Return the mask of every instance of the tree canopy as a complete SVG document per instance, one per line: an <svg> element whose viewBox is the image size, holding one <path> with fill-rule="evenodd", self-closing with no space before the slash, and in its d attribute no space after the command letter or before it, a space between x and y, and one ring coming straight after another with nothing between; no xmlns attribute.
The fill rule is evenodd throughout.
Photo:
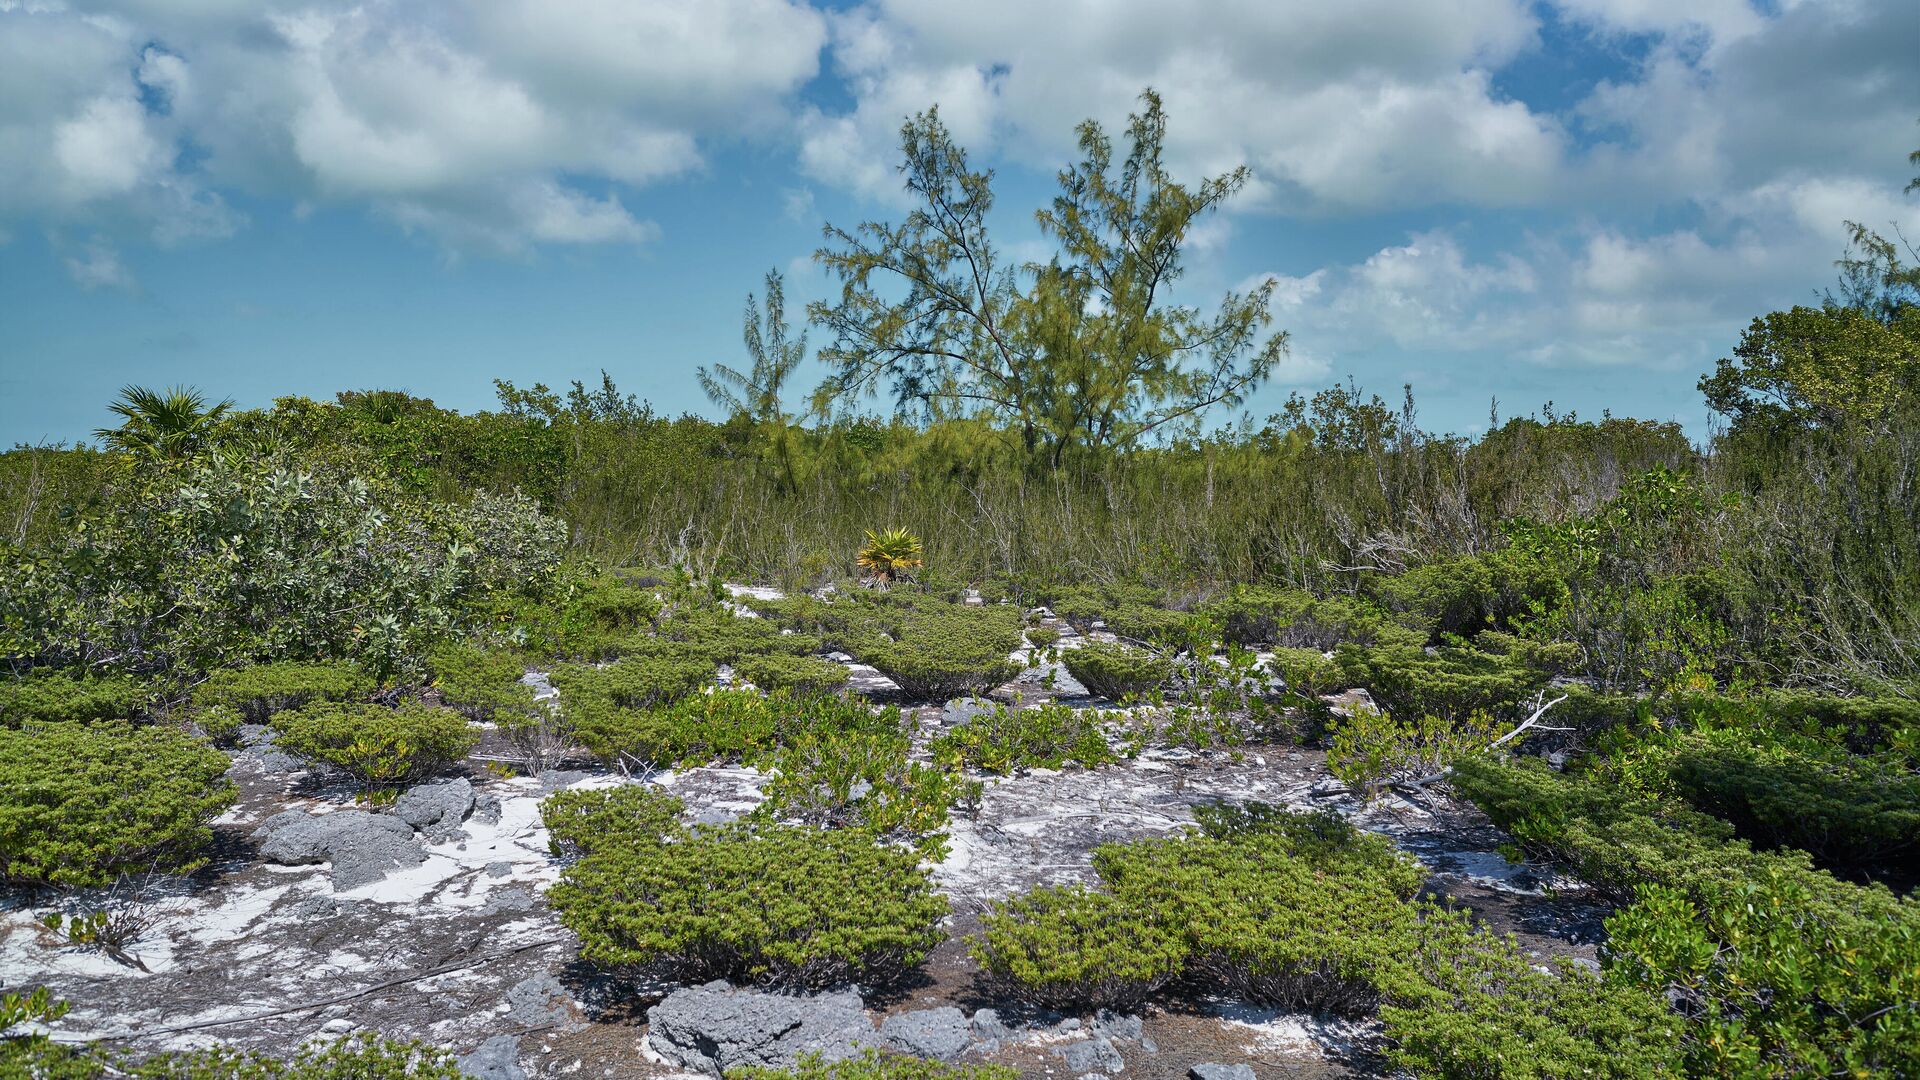
<svg viewBox="0 0 1920 1080"><path fill-rule="evenodd" d="M1288 347L1285 332L1267 333L1272 283L1224 296L1212 316L1169 298L1182 271L1181 250L1196 222L1243 187L1251 175L1244 166L1190 188L1172 179L1164 161L1166 118L1159 96L1149 89L1127 127L1129 149L1118 163L1111 138L1091 119L1077 129L1082 160L1058 173L1060 193L1035 219L1057 248L1047 263L1013 263L992 241L987 220L993 204L991 171L976 171L933 109L913 117L902 128L904 186L918 204L899 226L868 221L850 232L829 224L816 259L842 282L838 302L812 304L810 316L834 336L821 355L832 371L815 399L821 408L890 387L899 410L934 420L983 414L1008 425L1027 450L1056 466L1071 451L1126 447L1168 424L1194 420L1214 405L1237 405L1266 378Z"/></svg>

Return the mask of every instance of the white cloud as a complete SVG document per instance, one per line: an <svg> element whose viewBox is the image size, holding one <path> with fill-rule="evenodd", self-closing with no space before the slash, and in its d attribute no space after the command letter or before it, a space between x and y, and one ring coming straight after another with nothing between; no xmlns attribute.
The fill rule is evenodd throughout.
<svg viewBox="0 0 1920 1080"><path fill-rule="evenodd" d="M69 274L80 287L89 291L106 288L133 290L137 287L134 279L121 260L117 251L101 239L96 238L85 246L81 252L63 257Z"/></svg>
<svg viewBox="0 0 1920 1080"><path fill-rule="evenodd" d="M238 192L303 205L358 204L448 244L515 250L542 243L633 243L654 235L617 194L583 195L608 182L633 188L703 167L702 141L778 132L794 91L817 72L827 19L798 0L552 0L448 5L416 0L269 0L261 1L72 0L70 5L0 5L0 216L82 221L98 229L137 226L166 242L227 234L240 222L221 194Z"/></svg>

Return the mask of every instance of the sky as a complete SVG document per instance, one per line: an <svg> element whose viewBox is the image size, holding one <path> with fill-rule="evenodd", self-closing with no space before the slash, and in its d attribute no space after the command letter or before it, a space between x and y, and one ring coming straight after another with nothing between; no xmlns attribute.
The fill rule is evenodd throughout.
<svg viewBox="0 0 1920 1080"><path fill-rule="evenodd" d="M935 103L957 139L995 173L995 239L1018 258L1049 254L1033 224L1088 117L1118 131L1148 86L1165 97L1170 163L1186 183L1249 165L1253 182L1191 236L1174 300L1206 310L1227 292L1274 281L1273 327L1290 333L1290 354L1243 411L1257 423L1297 392L1348 379L1393 401L1412 383L1422 427L1466 434L1540 408L1677 421L1702 437L1709 421L1695 384L1756 314L1815 299L1844 248L1843 220L1920 233L1920 195L1902 195L1920 133L1920 5L1910 0L1455 0L872 0L817 5L785 0L0 0L0 445L86 439L122 384L189 385L247 407L350 389L402 389L466 411L493 405L493 379L558 386L605 372L665 413L711 412L694 375L701 364L743 365L741 306L770 268L786 273L790 311L836 289L811 260L823 225L901 218L898 127ZM796 405L822 372L812 364L796 378Z"/></svg>

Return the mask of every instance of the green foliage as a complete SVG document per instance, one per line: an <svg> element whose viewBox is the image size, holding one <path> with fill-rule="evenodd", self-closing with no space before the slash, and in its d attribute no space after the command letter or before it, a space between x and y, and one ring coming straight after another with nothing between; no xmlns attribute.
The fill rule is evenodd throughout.
<svg viewBox="0 0 1920 1080"><path fill-rule="evenodd" d="M540 806L541 817L550 834L550 847L557 856L580 856L599 849L625 849L660 843L681 831L680 819L685 803L652 784L639 783L614 787L560 791L544 799Z"/></svg>
<svg viewBox="0 0 1920 1080"><path fill-rule="evenodd" d="M465 1075L450 1052L415 1042L401 1042L364 1034L338 1042L305 1045L284 1058L220 1048L163 1054L123 1069L135 1080L461 1080Z"/></svg>
<svg viewBox="0 0 1920 1080"><path fill-rule="evenodd" d="M507 723L534 712L536 705L533 688L521 681L529 668L524 658L514 652L480 647L468 644L442 646L429 655L427 661L432 687L437 690L443 703L475 721Z"/></svg>
<svg viewBox="0 0 1920 1080"><path fill-rule="evenodd" d="M1501 734L1501 723L1481 711L1455 721L1427 715L1413 721L1400 721L1378 709L1358 705L1332 722L1332 737L1327 753L1327 768L1332 775L1356 791L1370 792L1396 779L1416 779L1437 776L1466 756L1486 751L1492 741Z"/></svg>
<svg viewBox="0 0 1920 1080"><path fill-rule="evenodd" d="M896 980L916 966L943 937L936 925L948 912L914 853L882 844L862 834L753 823L694 828L663 843L638 842L597 845L564 872L547 896L564 924L581 937L581 956L596 964L637 968L693 982L717 978L777 986L880 985Z"/></svg>
<svg viewBox="0 0 1920 1080"><path fill-rule="evenodd" d="M1418 978L1402 985L1398 1000L1383 1005L1379 1013L1392 1061L1417 1076L1453 1080L1555 1080L1577 1076L1632 1080L1681 1077L1679 1045L1681 1022L1660 995L1618 980L1598 978L1564 961L1540 971L1515 943L1474 927L1465 914L1428 907L1403 959Z"/></svg>
<svg viewBox="0 0 1920 1080"><path fill-rule="evenodd" d="M874 618L864 639L855 644L851 651L898 684L906 695L915 700L941 701L990 691L1013 678L1020 669L1009 657L1019 645L1019 621L1017 611L1003 606L924 605L906 609L893 619Z"/></svg>
<svg viewBox="0 0 1920 1080"><path fill-rule="evenodd" d="M64 672L36 669L23 676L11 678L0 677L0 727L19 727L35 721L80 721L139 718L153 702L154 690L133 677L75 675Z"/></svg>
<svg viewBox="0 0 1920 1080"><path fill-rule="evenodd" d="M1172 180L1162 163L1166 119L1157 94L1146 92L1143 112L1129 121L1130 150L1116 177L1110 139L1092 120L1080 126L1082 161L1061 174L1062 192L1038 220L1060 249L1050 264L1024 266L1004 262L989 238L990 174L970 170L965 150L955 144L934 110L908 120L901 133L907 191L918 205L898 227L868 222L852 232L830 226L817 260L844 283L839 303L814 303L808 313L835 336L820 355L833 372L815 397L823 411L838 399L871 394L888 381L901 407L916 406L931 418L986 412L1010 424L1024 453L1043 452L1055 468L1074 450L1128 446L1165 424L1189 420L1216 404L1234 405L1259 384L1286 350L1284 333L1258 340L1268 314L1272 283L1225 297L1211 321L1194 309L1167 305L1163 287L1180 275L1180 249L1194 223L1237 191L1251 175L1243 168L1188 189ZM904 298L882 282L896 277L907 287Z"/></svg>
<svg viewBox="0 0 1920 1080"><path fill-rule="evenodd" d="M1417 648L1341 646L1336 655L1344 676L1352 685L1364 687L1378 707L1395 716L1431 716L1460 723L1477 714L1509 715L1548 684L1549 673L1527 663L1529 656L1495 653L1464 646L1443 646L1431 653Z"/></svg>
<svg viewBox="0 0 1920 1080"><path fill-rule="evenodd" d="M0 880L82 887L108 884L123 872L151 868L186 873L202 864L201 850L212 840L208 824L234 801L236 789L223 778L229 764L225 755L174 731L107 722L88 724L65 722L0 730Z"/></svg>
<svg viewBox="0 0 1920 1080"><path fill-rule="evenodd" d="M845 665L818 657L772 654L743 658L734 665L735 674L758 688L768 691L787 691L798 694L821 694L842 688L850 677Z"/></svg>
<svg viewBox="0 0 1920 1080"><path fill-rule="evenodd" d="M782 691L767 695L748 689L719 689L650 708L626 708L606 703L596 705L567 699L570 690L563 688L563 700L583 745L609 761L633 761L661 767L706 764L722 760L753 760L792 739L811 732L899 731L902 723L898 709L873 710L864 701L829 695L797 695Z"/></svg>
<svg viewBox="0 0 1920 1080"><path fill-rule="evenodd" d="M746 373L721 363L698 369L698 379L706 396L731 416L744 415L758 422L785 425L787 418L783 405L783 394L787 380L806 357L806 333L791 341L785 316L783 279L778 270L769 270L765 279L765 310L764 325L752 293L746 298L743 337L752 366Z"/></svg>
<svg viewBox="0 0 1920 1080"><path fill-rule="evenodd" d="M1341 644L1421 646L1426 642L1427 631L1400 625L1371 603L1351 597L1318 598L1303 590L1239 585L1207 606L1208 615L1219 622L1225 641L1242 646L1271 645L1282 648L1305 648L1327 651Z"/></svg>
<svg viewBox="0 0 1920 1080"><path fill-rule="evenodd" d="M56 664L108 662L126 669L213 670L256 659L353 659L379 678L400 669L434 643L476 627L492 598L541 590L557 563L567 530L524 497L478 494L459 506L400 495L337 466L307 461L295 467L206 457L131 470L98 512L76 518L57 544L28 556L1 550L0 654Z"/></svg>
<svg viewBox="0 0 1920 1080"><path fill-rule="evenodd" d="M1124 899L1075 885L1055 888L1039 888L1000 904L982 918L983 933L970 943L971 952L989 981L1000 993L1046 1009L1125 1008L1139 1003L1179 976L1189 952L1182 936Z"/></svg>
<svg viewBox="0 0 1920 1080"><path fill-rule="evenodd" d="M1164 656L1122 645L1095 641L1062 652L1062 660L1070 673L1092 693L1116 702L1132 699L1155 691L1173 675L1174 664Z"/></svg>
<svg viewBox="0 0 1920 1080"><path fill-rule="evenodd" d="M738 691L698 695L693 692L710 683L718 672L715 663L704 658L631 656L606 666L563 664L550 672L550 680L559 693L560 708L580 744L605 759L667 763L681 760L698 748L680 737L687 729L686 716L707 709L721 716L757 716L764 708L757 695ZM678 711L671 707L687 699L688 703Z"/></svg>
<svg viewBox="0 0 1920 1080"><path fill-rule="evenodd" d="M478 735L459 712L410 702L391 708L383 705L323 702L274 716L273 723L279 734L277 745L287 752L338 768L368 788L413 784L438 774L462 759L478 743Z"/></svg>
<svg viewBox="0 0 1920 1080"><path fill-rule="evenodd" d="M856 565L873 580L883 584L907 577L924 564L923 549L920 539L905 529L895 528L879 532L867 531L866 538L856 557Z"/></svg>
<svg viewBox="0 0 1920 1080"><path fill-rule="evenodd" d="M1051 702L1032 708L1013 708L997 704L991 712L980 714L940 735L930 748L937 760L951 760L1001 776L1030 768L1059 769L1070 763L1089 769L1120 760L1107 742L1106 727L1112 718L1107 714Z"/></svg>
<svg viewBox="0 0 1920 1080"><path fill-rule="evenodd" d="M1818 309L1800 306L1756 318L1742 335L1732 358L1720 360L1715 373L1699 381L1711 409L1732 417L1736 427L1787 423L1836 428L1852 424L1875 424L1920 400L1920 305L1907 302L1881 317L1837 304Z"/></svg>
<svg viewBox="0 0 1920 1080"><path fill-rule="evenodd" d="M1043 626L1030 626L1024 630L1023 635L1031 647L1038 650L1043 650L1051 648L1057 644L1060 638L1060 633L1056 628Z"/></svg>
<svg viewBox="0 0 1920 1080"><path fill-rule="evenodd" d="M1857 868L1879 865L1913 852L1920 843L1920 777L1909 769L1796 740L1786 741L1735 732L1694 734L1679 739L1669 772L1677 793L1696 808L1732 823L1739 835L1763 847L1789 846L1805 850L1822 862Z"/></svg>
<svg viewBox="0 0 1920 1080"><path fill-rule="evenodd" d="M978 805L981 783L966 780L957 770L908 761L911 742L903 728L814 726L784 738L781 746L761 762L774 773L765 787L766 801L757 813L769 818L794 819L812 825L857 830L880 839L910 843L929 858L945 857L944 831L950 806L962 802Z"/></svg>
<svg viewBox="0 0 1920 1080"><path fill-rule="evenodd" d="M234 405L230 399L209 406L205 397L193 388L178 386L161 391L130 384L122 389L119 400L109 405L109 411L123 418L123 424L116 428L97 428L94 434L113 450L147 459L180 459L188 457L205 446L222 418Z"/></svg>
<svg viewBox="0 0 1920 1080"><path fill-rule="evenodd" d="M248 723L266 723L274 714L319 701L340 702L366 698L378 687L374 678L348 663L282 661L215 671L194 688L190 700L198 710L225 708L238 711Z"/></svg>
<svg viewBox="0 0 1920 1080"><path fill-rule="evenodd" d="M751 1067L728 1071L726 1080L1018 1080L1018 1073L1005 1065L954 1065L870 1049L857 1057L830 1062L817 1054L803 1055L797 1065L789 1069Z"/></svg>
<svg viewBox="0 0 1920 1080"><path fill-rule="evenodd" d="M1633 904L1609 920L1608 974L1657 991L1677 990L1686 1005L1689 1062L1703 1075L1790 1075L1841 1070L1894 1075L1915 1069L1915 973L1920 971L1920 901L1897 898L1881 886L1855 886L1813 869L1800 851L1757 852L1732 837L1728 824L1695 811L1674 807L1603 780L1557 777L1545 770L1470 759L1459 764L1453 782L1531 853L1560 861L1594 886Z"/></svg>
<svg viewBox="0 0 1920 1080"><path fill-rule="evenodd" d="M1312 700L1348 688L1343 672L1337 661L1314 649L1280 647L1273 651L1271 663L1287 689L1302 698Z"/></svg>

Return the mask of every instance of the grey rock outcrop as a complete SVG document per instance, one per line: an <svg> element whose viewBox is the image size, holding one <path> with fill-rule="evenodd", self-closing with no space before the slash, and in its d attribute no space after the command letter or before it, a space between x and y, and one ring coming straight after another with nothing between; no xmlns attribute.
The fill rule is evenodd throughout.
<svg viewBox="0 0 1920 1080"><path fill-rule="evenodd" d="M661 1057L681 1067L718 1077L730 1069L747 1066L792 1067L803 1054L818 1053L827 1061L841 1060L882 1044L857 994L844 992L802 996L733 989L721 982L679 990L648 1010L648 1046Z"/></svg>
<svg viewBox="0 0 1920 1080"><path fill-rule="evenodd" d="M252 835L261 840L260 857L271 863L292 866L330 863L334 890L347 890L379 881L393 871L419 865L427 859L410 825L396 817L354 810L339 811L322 815L312 815L295 808L268 818Z"/></svg>
<svg viewBox="0 0 1920 1080"><path fill-rule="evenodd" d="M458 1057L455 1062L461 1072L474 1080L526 1080L526 1074L518 1062L518 1041L514 1036L501 1035L490 1038L469 1054Z"/></svg>
<svg viewBox="0 0 1920 1080"><path fill-rule="evenodd" d="M901 1013L885 1018L880 1025L881 1037L889 1047L917 1057L946 1061L957 1059L970 1041L970 1022L960 1009L950 1006Z"/></svg>
<svg viewBox="0 0 1920 1080"><path fill-rule="evenodd" d="M506 997L510 1020L529 1028L557 1027L564 1031L575 1031L585 1026L576 1018L574 998L552 973L542 973L523 980L508 990Z"/></svg>
<svg viewBox="0 0 1920 1080"><path fill-rule="evenodd" d="M463 821L475 807L475 796L470 782L463 777L448 781L417 785L400 796L391 809L392 814L426 836L430 841L441 842L455 838Z"/></svg>
<svg viewBox="0 0 1920 1080"><path fill-rule="evenodd" d="M1188 1074L1190 1080L1257 1080L1256 1073L1251 1066L1243 1064L1202 1063L1192 1067Z"/></svg>
<svg viewBox="0 0 1920 1080"><path fill-rule="evenodd" d="M1097 1036L1090 1039L1055 1048L1052 1052L1062 1059L1070 1070L1076 1073L1099 1071L1107 1073L1118 1073L1125 1069L1124 1059L1110 1040L1104 1037Z"/></svg>

